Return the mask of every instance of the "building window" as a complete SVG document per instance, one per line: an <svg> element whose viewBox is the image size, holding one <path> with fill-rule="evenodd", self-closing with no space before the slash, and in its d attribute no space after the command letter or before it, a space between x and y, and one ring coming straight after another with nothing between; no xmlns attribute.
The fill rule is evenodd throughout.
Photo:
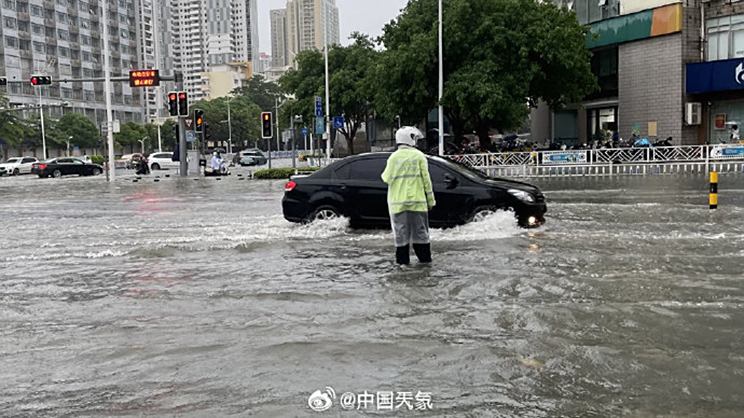
<svg viewBox="0 0 744 418"><path fill-rule="evenodd" d="M41 42L33 42L34 50L36 52L41 53L45 53L46 51L45 44Z"/></svg>
<svg viewBox="0 0 744 418"><path fill-rule="evenodd" d="M13 0L4 0L3 3L4 8L9 9L11 10L15 8L15 5Z"/></svg>
<svg viewBox="0 0 744 418"><path fill-rule="evenodd" d="M608 48L592 51L591 66L593 74L597 77L600 90L589 96L588 99L593 99L617 97L619 92L618 75L618 48L616 46Z"/></svg>
<svg viewBox="0 0 744 418"><path fill-rule="evenodd" d="M29 11L29 4L26 2L22 2L20 1L16 3L16 11L22 13L28 13Z"/></svg>
<svg viewBox="0 0 744 418"><path fill-rule="evenodd" d="M18 39L14 37L9 36L5 36L5 44L7 47L16 48L18 47Z"/></svg>
<svg viewBox="0 0 744 418"><path fill-rule="evenodd" d="M5 17L4 22L5 27L11 29L15 29L16 27L16 19L11 17Z"/></svg>
<svg viewBox="0 0 744 418"><path fill-rule="evenodd" d="M707 57L708 61L721 60L732 58L744 57L744 15L736 15L707 20Z"/></svg>
<svg viewBox="0 0 744 418"><path fill-rule="evenodd" d="M41 17L43 14L43 10L41 6L35 5L31 5L31 14L32 16Z"/></svg>
<svg viewBox="0 0 744 418"><path fill-rule="evenodd" d="M44 35L44 28L42 25L36 24L32 24L32 30L34 34L42 36Z"/></svg>
<svg viewBox="0 0 744 418"><path fill-rule="evenodd" d="M575 11L577 18L581 24L587 24L614 17L620 15L620 0L579 0L571 1L559 0L557 3L565 6Z"/></svg>
<svg viewBox="0 0 744 418"><path fill-rule="evenodd" d="M69 32L66 30L60 29L59 28L57 32L60 40L65 40L65 41L69 40Z"/></svg>

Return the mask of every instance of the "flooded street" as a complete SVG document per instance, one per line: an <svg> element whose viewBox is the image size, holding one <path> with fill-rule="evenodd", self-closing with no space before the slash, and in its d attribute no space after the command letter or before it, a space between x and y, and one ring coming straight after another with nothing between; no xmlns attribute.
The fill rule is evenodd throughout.
<svg viewBox="0 0 744 418"><path fill-rule="evenodd" d="M30 177L0 179L0 416L357 416L335 405L321 414L308 409L308 395L329 385L337 392L431 391L432 411L399 411L399 416L598 417L740 417L744 407L744 176L720 176L720 209L712 214L707 208L707 181L702 177L597 178L538 181L548 199L547 225L537 230L520 230L509 214L498 214L482 223L433 232L433 267L396 268L390 231L352 231L343 219L305 226L286 223L281 214L282 182L174 178L106 184L104 177L38 180Z"/></svg>

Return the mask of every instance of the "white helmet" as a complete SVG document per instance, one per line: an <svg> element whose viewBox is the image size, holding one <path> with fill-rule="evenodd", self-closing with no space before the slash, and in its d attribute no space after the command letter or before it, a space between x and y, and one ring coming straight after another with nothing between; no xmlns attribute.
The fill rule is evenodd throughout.
<svg viewBox="0 0 744 418"><path fill-rule="evenodd" d="M396 133L396 145L407 145L412 147L416 146L417 141L424 138L424 136L420 130L415 127L405 126L407 127L401 127Z"/></svg>

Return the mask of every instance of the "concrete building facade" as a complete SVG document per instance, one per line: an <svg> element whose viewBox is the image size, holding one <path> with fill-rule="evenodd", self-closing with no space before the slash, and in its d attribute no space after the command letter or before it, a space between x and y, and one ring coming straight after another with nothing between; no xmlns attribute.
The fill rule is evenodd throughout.
<svg viewBox="0 0 744 418"><path fill-rule="evenodd" d="M115 75L126 75L129 69L138 68L141 57L150 53L140 49L138 44L141 14L138 9L141 5L139 0L109 1L109 15L103 18L98 2L79 0L5 0L0 6L2 41L0 45L0 73L8 78L9 82L5 93L11 106L34 105L39 102L39 90L45 103L65 103L67 106L52 106L45 110L48 116L55 118L61 117L65 112L80 112L101 125L106 119L103 83L60 83L55 80L103 77L103 55L102 30L103 21L110 26L111 73ZM144 120L144 101L141 91L135 90L122 83L114 83L112 98L115 118L123 122ZM35 87L30 85L29 80L32 74L50 75L55 81L51 86Z"/></svg>
<svg viewBox="0 0 744 418"><path fill-rule="evenodd" d="M694 64L744 58L744 32L737 32L736 22L744 21L744 5L726 1L678 0L633 0L613 1L580 0L557 2L575 10L579 22L589 26L591 33L586 42L592 53L592 69L601 87L582 102L559 109L548 109L543 104L532 113L532 131L534 141L549 139L569 145L591 143L595 140L602 142L616 132L624 139L635 134L653 139L672 137L675 144L699 144L708 142L717 136L710 127L718 113L718 131L726 136L727 131L722 114L731 115L736 119L744 121L744 103L738 104L742 91L730 90L712 92L704 86L690 91L690 79L701 70L700 78L716 78L709 68L700 68ZM732 74L739 62L727 63ZM727 103L721 104L712 99L719 99Z"/></svg>
<svg viewBox="0 0 744 418"><path fill-rule="evenodd" d="M287 45L287 34L286 9L270 10L272 57L271 66L275 68L285 67L289 64L287 60L288 56Z"/></svg>
<svg viewBox="0 0 744 418"><path fill-rule="evenodd" d="M323 50L326 42L331 45L340 43L339 15L335 0L288 0L286 8L287 52L287 64L292 65L297 54L303 51L313 49Z"/></svg>

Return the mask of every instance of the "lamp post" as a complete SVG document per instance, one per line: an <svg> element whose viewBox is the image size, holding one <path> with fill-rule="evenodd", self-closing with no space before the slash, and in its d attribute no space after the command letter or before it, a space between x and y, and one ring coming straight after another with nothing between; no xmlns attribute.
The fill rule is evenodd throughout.
<svg viewBox="0 0 744 418"><path fill-rule="evenodd" d="M73 138L72 136L68 136L68 137L65 142L66 142L67 150L66 156L69 157L70 157L70 143Z"/></svg>
<svg viewBox="0 0 744 418"><path fill-rule="evenodd" d="M115 177L114 148L113 125L113 113L111 99L110 55L108 22L109 18L107 10L108 1L101 1L101 5L103 33L103 56L104 63L103 68L105 81L104 86L106 109L107 142L108 146L108 157L109 181L114 181Z"/></svg>
<svg viewBox="0 0 744 418"><path fill-rule="evenodd" d="M38 87L39 97L39 104L40 122L42 141L42 149L43 159L46 160L47 158L47 153L45 133L45 128L43 108L41 86Z"/></svg>
<svg viewBox="0 0 744 418"><path fill-rule="evenodd" d="M324 1L324 20L324 50L325 84L325 95L326 107L325 111L326 123L326 130L325 130L327 154L327 165L330 165L331 153L330 113L330 102L329 79L328 49L328 13L326 9L327 5Z"/></svg>
<svg viewBox="0 0 744 418"><path fill-rule="evenodd" d="M147 137L144 137L141 139L137 141L141 144L141 154L145 155L145 144Z"/></svg>
<svg viewBox="0 0 744 418"><path fill-rule="evenodd" d="M227 101L227 111L228 111L227 115L228 119L227 118L228 128L228 152L230 155L233 151L232 150L232 137L231 116L231 110L230 103L232 99L230 96Z"/></svg>
<svg viewBox="0 0 744 418"><path fill-rule="evenodd" d="M443 69L443 11L442 0L438 0L438 19L439 59L438 102L439 100L438 115L439 152L440 157L444 155L444 113L442 101L443 97L444 82Z"/></svg>

